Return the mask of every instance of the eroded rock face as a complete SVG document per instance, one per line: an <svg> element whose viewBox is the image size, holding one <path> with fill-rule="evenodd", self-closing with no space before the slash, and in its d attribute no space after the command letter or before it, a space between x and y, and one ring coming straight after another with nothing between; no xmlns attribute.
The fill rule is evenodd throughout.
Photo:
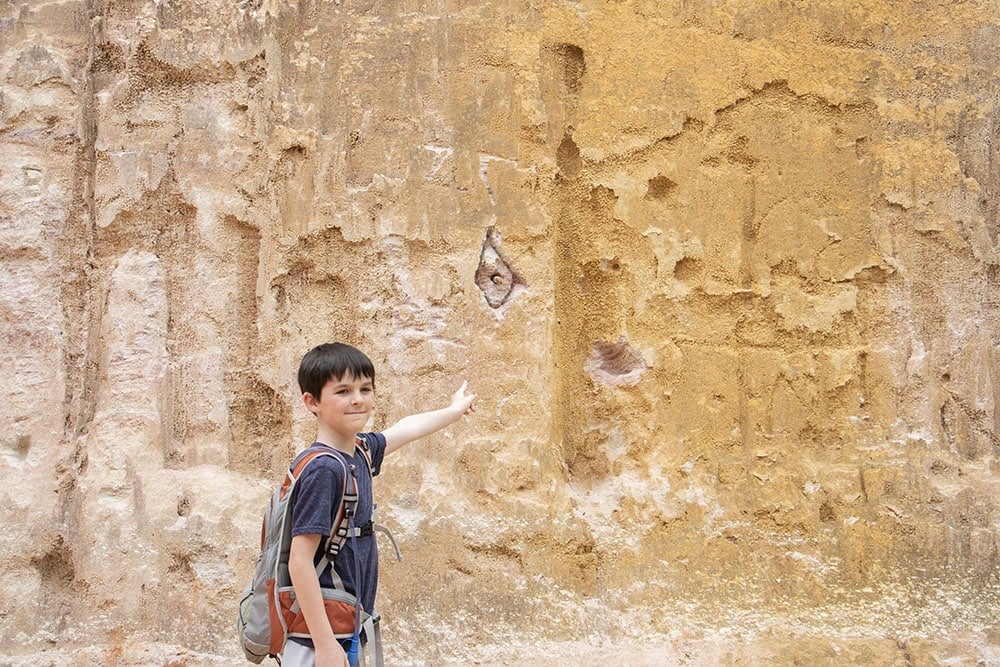
<svg viewBox="0 0 1000 667"><path fill-rule="evenodd" d="M0 643L11 657L47 648L122 656L142 642L199 652L160 660L234 661L233 603L252 567L261 508L289 459L313 434L293 379L300 355L319 342L342 339L368 351L379 371L378 429L413 411L438 407L465 377L480 400L477 415L392 457L376 485L382 516L403 544L405 563L384 563L380 596L391 658L440 662L496 659L509 636L531 636L530 646L593 645L638 633L678 650L679 637L752 634L750 653L764 660L822 660L840 633L851 656L993 659L997 643L1000 240L1000 24L993 4L837 3L456 3L452 5L241 2L29 3L1 7L0 321L3 331L0 540ZM716 664L736 649L722 641L701 657ZM644 619L642 628L621 630L624 617Z"/></svg>

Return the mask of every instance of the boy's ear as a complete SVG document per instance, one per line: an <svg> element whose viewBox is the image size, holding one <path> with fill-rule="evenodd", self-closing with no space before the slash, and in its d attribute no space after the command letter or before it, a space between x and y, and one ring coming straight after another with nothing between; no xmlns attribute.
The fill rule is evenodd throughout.
<svg viewBox="0 0 1000 667"><path fill-rule="evenodd" d="M309 411L315 414L315 409L318 403L317 399L309 392L304 392L302 395L303 402Z"/></svg>

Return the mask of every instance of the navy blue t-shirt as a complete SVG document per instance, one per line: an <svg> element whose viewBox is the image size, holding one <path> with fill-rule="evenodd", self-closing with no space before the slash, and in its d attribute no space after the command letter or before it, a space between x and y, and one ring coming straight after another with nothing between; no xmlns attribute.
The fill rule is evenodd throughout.
<svg viewBox="0 0 1000 667"><path fill-rule="evenodd" d="M324 536L314 558L314 563L318 564L323 556L326 538L330 533L333 521L342 501L345 467L333 457L320 456L308 465L296 485L291 498L292 512L291 535L316 534ZM335 559L333 565L347 592L359 597L364 611L371 613L374 608L378 577L378 552L375 535L369 535L362 537L348 538ZM362 526L373 519L372 477L379 474L385 452L386 442L383 433L361 433L371 457L371 473L362 453L356 449L351 457L316 442L308 449L329 448L349 465L354 464L359 496L354 522L354 526ZM320 587L333 588L333 580L328 566L320 576ZM357 544L358 566L360 572L360 596L355 574L354 548ZM311 640L289 639L311 646Z"/></svg>

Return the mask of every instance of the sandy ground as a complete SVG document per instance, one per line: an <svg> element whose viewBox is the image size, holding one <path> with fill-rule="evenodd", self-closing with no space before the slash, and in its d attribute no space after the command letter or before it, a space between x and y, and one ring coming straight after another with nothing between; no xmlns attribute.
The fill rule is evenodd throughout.
<svg viewBox="0 0 1000 667"><path fill-rule="evenodd" d="M407 660L396 650L388 650L386 662L388 666L518 665L552 667L567 665L602 665L636 667L670 665L706 666L767 665L878 665L908 667L943 665L1000 666L1000 628L989 632L971 632L948 636L907 638L838 636L834 637L789 636L775 630L759 637L736 637L716 636L657 638L649 643L637 642L620 645L603 642L544 643L534 646L470 646L463 657L451 656L433 660ZM196 652L182 647L150 643L54 649L0 659L0 667L239 667L251 664L235 656L222 656ZM269 659L264 665L277 664Z"/></svg>

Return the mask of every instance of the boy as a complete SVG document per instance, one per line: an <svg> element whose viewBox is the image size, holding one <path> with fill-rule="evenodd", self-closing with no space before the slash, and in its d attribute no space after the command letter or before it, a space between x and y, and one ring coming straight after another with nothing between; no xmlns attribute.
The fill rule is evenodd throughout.
<svg viewBox="0 0 1000 667"><path fill-rule="evenodd" d="M407 416L380 433L359 433L368 421L375 399L375 374L373 364L365 354L353 347L342 343L330 343L316 346L304 356L300 364L298 380L305 405L317 418L317 435L312 448L323 447L335 450L346 464L354 466L359 496L353 525L363 527L371 522L373 510L371 477L379 473L384 456L417 439L440 430L473 411L474 395L467 395L465 381L452 397L449 406L438 410ZM333 457L320 456L307 466L296 485L292 498L292 537L288 565L290 578L301 610L309 630L309 637L290 637L284 649L282 667L349 667L344 646L335 637L323 605L321 588L333 588L331 568L340 577L347 592L357 596L366 612L373 611L378 577L378 557L375 537L369 529L364 536L348 538L330 566L319 577L315 571L343 495L345 467ZM367 446L371 461L371 474L362 452L357 449L358 443ZM356 569L354 549L358 551Z"/></svg>

